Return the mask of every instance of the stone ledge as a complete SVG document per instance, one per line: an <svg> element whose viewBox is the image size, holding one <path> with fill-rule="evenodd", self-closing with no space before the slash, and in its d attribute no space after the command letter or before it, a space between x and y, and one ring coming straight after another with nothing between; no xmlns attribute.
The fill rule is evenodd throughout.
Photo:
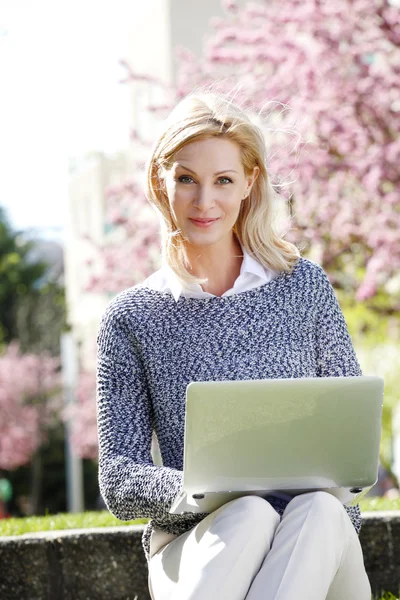
<svg viewBox="0 0 400 600"><path fill-rule="evenodd" d="M0 538L0 600L150 600L147 585L147 565L141 544L142 526L122 526L106 528L55 531Z"/></svg>
<svg viewBox="0 0 400 600"><path fill-rule="evenodd" d="M363 549L365 565L374 593L379 593L383 590L390 591L396 596L400 596L400 511L367 512L362 514L363 522L360 534L360 541Z"/></svg>
<svg viewBox="0 0 400 600"><path fill-rule="evenodd" d="M150 600L147 585L147 566L141 544L141 537L144 526L121 526L115 527L42 532L9 537L0 537L0 600ZM363 513L363 525L360 536L366 567L374 593L378 594L385 589L397 595L400 591L400 511Z"/></svg>

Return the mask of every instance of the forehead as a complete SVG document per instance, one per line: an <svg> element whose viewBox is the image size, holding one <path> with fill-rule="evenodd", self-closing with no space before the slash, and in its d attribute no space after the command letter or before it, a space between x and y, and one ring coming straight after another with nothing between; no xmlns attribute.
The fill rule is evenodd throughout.
<svg viewBox="0 0 400 600"><path fill-rule="evenodd" d="M240 165L242 163L239 145L234 142L226 138L214 137L198 140L188 143L177 152L174 157L174 162L191 163L206 161L208 163L224 162L226 168Z"/></svg>

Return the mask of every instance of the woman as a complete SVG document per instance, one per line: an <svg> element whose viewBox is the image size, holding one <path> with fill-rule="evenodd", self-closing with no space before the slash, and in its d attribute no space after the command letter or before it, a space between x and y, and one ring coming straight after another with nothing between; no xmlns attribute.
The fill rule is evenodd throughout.
<svg viewBox="0 0 400 600"><path fill-rule="evenodd" d="M345 509L336 498L323 492L307 493L293 498L276 495L265 499L249 496L235 500L209 515L170 515L169 509L182 484L185 391L189 381L361 375L343 316L327 277L319 266L299 256L296 247L278 237L271 226L273 193L265 166L265 143L261 132L243 112L225 97L207 94L187 96L172 112L154 148L148 166L147 197L161 215L163 267L144 282L119 294L109 305L103 317L98 336L98 412L100 489L110 511L122 520L151 517L142 542L149 562L149 583L153 600L204 600L217 597L223 600L300 599L369 600L370 588L357 535L360 525L360 508ZM152 431L156 432L164 466L154 466L151 456Z"/></svg>

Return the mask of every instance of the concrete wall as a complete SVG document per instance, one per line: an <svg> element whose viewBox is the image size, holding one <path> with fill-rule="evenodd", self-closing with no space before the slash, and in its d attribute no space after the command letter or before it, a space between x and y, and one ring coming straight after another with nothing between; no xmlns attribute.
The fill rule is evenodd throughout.
<svg viewBox="0 0 400 600"><path fill-rule="evenodd" d="M4 538L0 538L0 600L149 600L147 584L147 566L141 544L142 526L122 526L120 527L49 532ZM382 590L390 591L397 596L400 591L400 511L383 513L364 513L360 539L363 549L366 568L375 594L380 594Z"/></svg>

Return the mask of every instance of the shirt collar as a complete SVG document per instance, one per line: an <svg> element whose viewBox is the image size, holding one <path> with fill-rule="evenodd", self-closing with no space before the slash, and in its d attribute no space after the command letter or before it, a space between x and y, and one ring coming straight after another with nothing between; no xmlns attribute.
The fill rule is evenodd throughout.
<svg viewBox="0 0 400 600"><path fill-rule="evenodd" d="M164 273L166 287L170 290L172 295L177 303L182 294L186 291L203 293L199 284L188 284L183 286L172 269L166 264L162 269ZM254 276L260 279L260 285L269 281L270 277L268 274L266 269L242 247L243 259L238 279L243 276L248 275Z"/></svg>
<svg viewBox="0 0 400 600"><path fill-rule="evenodd" d="M240 272L240 275L247 273L253 275L255 275L267 281L268 279L265 268L255 259L243 248L242 249L243 255L243 259Z"/></svg>

